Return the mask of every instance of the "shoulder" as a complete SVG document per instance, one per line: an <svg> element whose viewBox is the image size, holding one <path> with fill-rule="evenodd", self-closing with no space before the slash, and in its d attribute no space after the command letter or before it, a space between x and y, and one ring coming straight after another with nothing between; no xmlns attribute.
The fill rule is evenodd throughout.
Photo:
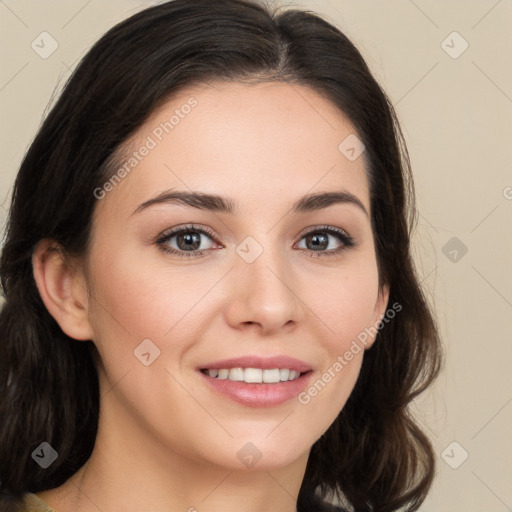
<svg viewBox="0 0 512 512"><path fill-rule="evenodd" d="M23 497L21 508L19 508L17 512L56 512L48 505L35 494L31 493L26 493Z"/></svg>

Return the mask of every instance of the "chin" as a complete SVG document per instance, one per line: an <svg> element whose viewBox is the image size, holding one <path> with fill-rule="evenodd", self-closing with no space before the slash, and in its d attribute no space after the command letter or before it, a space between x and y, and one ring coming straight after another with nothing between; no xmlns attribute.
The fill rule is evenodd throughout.
<svg viewBox="0 0 512 512"><path fill-rule="evenodd" d="M308 443L303 440L305 436L298 433L287 433L283 436L276 435L274 439L270 439L275 434L271 434L265 439L265 435L243 436L236 437L222 446L216 445L215 453L210 453L212 462L231 471L271 471L284 468L308 456L313 442Z"/></svg>

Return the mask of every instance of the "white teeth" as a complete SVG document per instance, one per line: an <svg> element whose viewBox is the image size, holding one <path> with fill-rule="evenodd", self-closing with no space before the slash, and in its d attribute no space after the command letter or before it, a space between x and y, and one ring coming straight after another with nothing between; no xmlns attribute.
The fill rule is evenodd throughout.
<svg viewBox="0 0 512 512"><path fill-rule="evenodd" d="M263 371L262 369L252 368L246 368L244 371L244 381L247 383L262 383L263 381Z"/></svg>
<svg viewBox="0 0 512 512"><path fill-rule="evenodd" d="M294 380L300 376L299 372L295 370L285 369L271 369L245 368L235 367L237 368L225 369L211 369L205 370L210 377L226 380L237 381L243 381L247 383L276 383Z"/></svg>
<svg viewBox="0 0 512 512"><path fill-rule="evenodd" d="M244 372L243 368L233 368L229 370L229 380L234 381L243 381L244 379Z"/></svg>
<svg viewBox="0 0 512 512"><path fill-rule="evenodd" d="M263 382L268 383L275 383L280 382L280 370L278 369L267 369L263 370Z"/></svg>

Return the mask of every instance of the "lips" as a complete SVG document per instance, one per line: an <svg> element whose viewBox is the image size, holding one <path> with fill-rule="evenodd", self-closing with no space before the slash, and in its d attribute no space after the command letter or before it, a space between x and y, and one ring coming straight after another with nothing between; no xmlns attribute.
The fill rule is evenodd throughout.
<svg viewBox="0 0 512 512"><path fill-rule="evenodd" d="M225 397L247 406L254 407L267 407L279 405L297 396L308 385L312 372L312 366L297 359L287 356L281 356L266 358L255 356L246 356L244 357L214 361L198 368L202 377L211 389Z"/></svg>

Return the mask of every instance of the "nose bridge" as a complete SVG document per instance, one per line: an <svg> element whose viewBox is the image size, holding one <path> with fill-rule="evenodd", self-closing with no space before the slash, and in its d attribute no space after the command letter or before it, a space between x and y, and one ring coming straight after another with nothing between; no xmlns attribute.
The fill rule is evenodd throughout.
<svg viewBox="0 0 512 512"><path fill-rule="evenodd" d="M235 292L232 298L232 320L237 323L258 323L266 331L278 329L291 321L297 321L299 312L299 302L294 288L293 269L286 257L282 247L274 240L272 234L267 234L262 244L248 236L237 248L238 255L233 274L236 283L233 288Z"/></svg>

